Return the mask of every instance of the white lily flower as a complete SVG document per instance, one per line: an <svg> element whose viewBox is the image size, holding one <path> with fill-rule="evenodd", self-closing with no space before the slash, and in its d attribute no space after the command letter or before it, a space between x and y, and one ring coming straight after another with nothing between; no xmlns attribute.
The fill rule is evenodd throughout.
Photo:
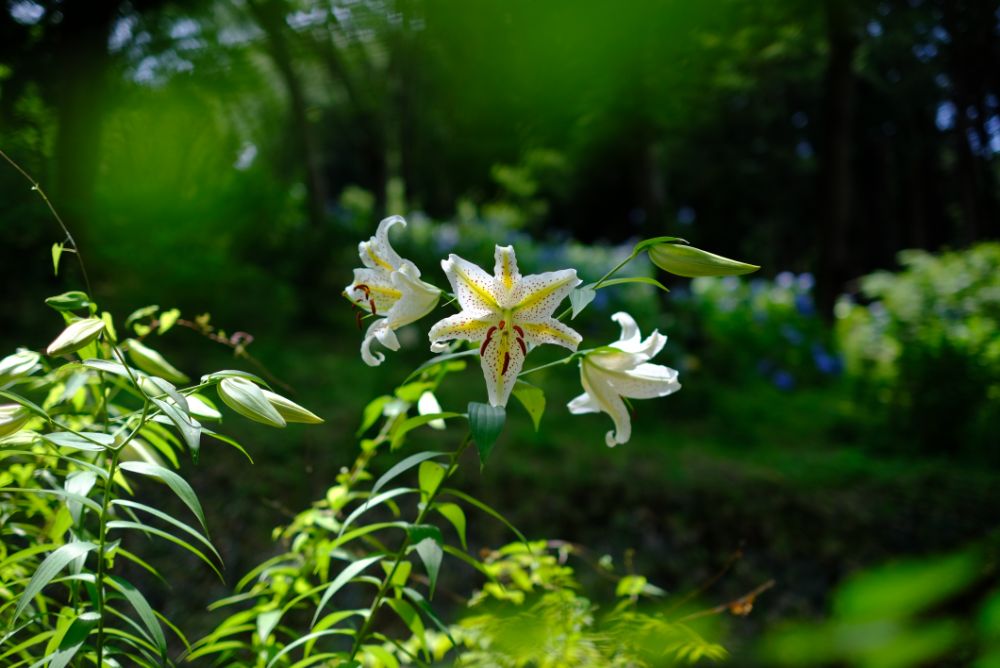
<svg viewBox="0 0 1000 668"><path fill-rule="evenodd" d="M569 402L568 407L572 414L604 412L611 416L616 429L606 433L606 443L610 447L627 442L631 435L631 422L629 412L622 397L641 399L668 396L681 388L676 370L647 362L661 351L667 338L656 331L642 341L636 321L628 313L618 312L611 317L622 327L620 339L607 347L588 354L580 361L581 380L585 393Z"/></svg>
<svg viewBox="0 0 1000 668"><path fill-rule="evenodd" d="M371 353L372 342L377 339L382 345L391 350L398 350L400 346L395 330L420 319L435 308L441 292L435 287L420 280L420 272L413 263L400 257L392 248L388 239L388 230L396 224L407 225L401 216L391 216L381 221L374 236L359 245L359 255L365 267L354 270L354 281L345 288L345 295L358 306L376 316L382 315L368 328L361 346L361 357L369 366L376 366L384 362L384 355L379 352Z"/></svg>
<svg viewBox="0 0 1000 668"><path fill-rule="evenodd" d="M555 308L581 282L574 269L524 276L519 273L513 248L497 246L495 252L495 267L493 277L476 265L453 254L442 262L442 267L450 282L461 311L436 323L429 332L432 351L441 352L445 349L444 342L457 339L480 343L481 365L485 376L490 405L505 406L526 357L529 345L552 343L575 351L582 338L577 332L552 317Z"/></svg>

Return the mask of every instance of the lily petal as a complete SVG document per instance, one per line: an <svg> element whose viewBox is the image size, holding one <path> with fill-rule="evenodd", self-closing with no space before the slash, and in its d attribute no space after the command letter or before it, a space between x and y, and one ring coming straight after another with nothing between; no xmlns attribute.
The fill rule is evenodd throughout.
<svg viewBox="0 0 1000 668"><path fill-rule="evenodd" d="M585 392L568 402L567 406L571 414L585 414L601 412L601 408L591 395Z"/></svg>
<svg viewBox="0 0 1000 668"><path fill-rule="evenodd" d="M345 288L345 293L351 301L366 311L371 311L371 303L374 302L376 314L383 314L389 311L402 295L402 291L393 285L390 273L380 269L354 269L354 281Z"/></svg>
<svg viewBox="0 0 1000 668"><path fill-rule="evenodd" d="M377 339L382 345L391 350L399 350L399 342L391 328L389 327L385 318L382 318L375 321L367 330L361 345L361 355L364 362L370 366L379 366L385 359L385 355L379 352L372 353L371 348L372 343Z"/></svg>
<svg viewBox="0 0 1000 668"><path fill-rule="evenodd" d="M373 269L380 268L390 272L399 267L403 262L402 258L392 249L388 239L388 230L396 224L406 225L405 220L400 216L392 216L382 220L379 224L375 235L368 240L359 244L359 256L365 266Z"/></svg>
<svg viewBox="0 0 1000 668"><path fill-rule="evenodd" d="M681 389L677 371L665 366L647 363L642 364L627 372L616 372L607 374L607 379L611 387L621 396L637 399L644 399L667 396Z"/></svg>
<svg viewBox="0 0 1000 668"><path fill-rule="evenodd" d="M416 278L413 274L416 269L404 265L402 269L391 274L391 283L394 289L400 292L402 296L389 311L387 315L388 325L393 329L412 323L422 318L434 309L440 297L440 290Z"/></svg>
<svg viewBox="0 0 1000 668"><path fill-rule="evenodd" d="M522 278L517 265L516 258L513 247L509 246L502 247L497 245L495 249L495 261L494 276L496 281L502 289L504 296L509 296L514 289L514 287Z"/></svg>
<svg viewBox="0 0 1000 668"><path fill-rule="evenodd" d="M525 334L526 342L534 345L545 344L555 344L575 351L582 340L582 336L567 325L549 317L540 322L520 322Z"/></svg>
<svg viewBox="0 0 1000 668"><path fill-rule="evenodd" d="M510 333L511 329L506 329L501 333L495 334L489 344L484 347L481 359L481 366L486 380L489 402L492 406L502 407L506 405L515 383L524 363L525 355L521 347Z"/></svg>
<svg viewBox="0 0 1000 668"><path fill-rule="evenodd" d="M484 311L495 311L499 309L499 298L495 279L478 266L452 253L447 259L442 261L442 267L453 289L456 299L463 310Z"/></svg>
<svg viewBox="0 0 1000 668"><path fill-rule="evenodd" d="M551 317L555 309L562 300L566 298L573 289L583 282L578 278L575 268L531 275L522 278L517 284L510 298L513 303L512 307L518 319L523 322L537 322Z"/></svg>
<svg viewBox="0 0 1000 668"><path fill-rule="evenodd" d="M614 430L607 432L605 440L608 447L613 447L618 444L622 444L628 441L631 435L631 422L628 410L622 399L606 381L595 370L593 366L585 360L581 366L581 382L586 392L591 396L602 412L607 413L612 419L615 426Z"/></svg>
<svg viewBox="0 0 1000 668"><path fill-rule="evenodd" d="M482 341L485 337L490 327L495 324L496 316L488 312L463 311L438 321L432 326L428 335L433 346L442 344L447 341L457 339L475 342Z"/></svg>
<svg viewBox="0 0 1000 668"><path fill-rule="evenodd" d="M654 330L646 339L642 341L636 321L628 314L624 312L619 312L612 315L612 319L619 323L622 329L620 339L610 345L627 353L643 356L644 361L650 359L659 353L666 344L667 337Z"/></svg>

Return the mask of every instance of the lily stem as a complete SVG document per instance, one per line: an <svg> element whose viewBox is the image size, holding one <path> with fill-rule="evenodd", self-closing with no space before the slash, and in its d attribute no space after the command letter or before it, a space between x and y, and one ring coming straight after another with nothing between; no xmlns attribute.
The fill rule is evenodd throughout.
<svg viewBox="0 0 1000 668"><path fill-rule="evenodd" d="M391 585L394 576L405 557L407 551L411 544L409 532L393 556L393 563L380 586L362 626L355 638L350 655L348 660L353 660L360 649L364 640L370 631L376 614ZM471 434L467 434L460 445L451 456L447 472L442 480L423 503L413 524L420 525L432 507L439 491L457 469L460 457L465 450L472 442Z"/></svg>

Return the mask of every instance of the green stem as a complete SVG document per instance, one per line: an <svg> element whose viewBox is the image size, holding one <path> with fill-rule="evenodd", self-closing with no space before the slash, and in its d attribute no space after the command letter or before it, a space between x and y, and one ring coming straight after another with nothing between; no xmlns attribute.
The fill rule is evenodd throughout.
<svg viewBox="0 0 1000 668"><path fill-rule="evenodd" d="M108 469L108 477L105 483L100 520L98 551L98 565L95 584L97 595L97 609L99 617L96 641L97 668L103 668L103 651L105 632L105 583L106 557L105 553L107 533L107 517L109 504L112 492L113 479L117 469L121 449L113 449Z"/></svg>
<svg viewBox="0 0 1000 668"><path fill-rule="evenodd" d="M411 543L409 532L394 555L393 563L381 584L364 623L355 638L349 659L353 660L360 649L365 638L371 629L375 615L383 600L399 567L402 562ZM471 434L467 434L457 449L451 456L448 469L441 482L422 505L414 522L415 525L422 524L426 515L430 511L439 491L457 469L460 456L472 442Z"/></svg>
<svg viewBox="0 0 1000 668"><path fill-rule="evenodd" d="M603 283L608 280L638 255L633 251L621 262L610 270L593 284L591 289L595 290L600 289ZM559 314L556 319L561 320L563 319L572 312L572 307L569 307Z"/></svg>
<svg viewBox="0 0 1000 668"><path fill-rule="evenodd" d="M118 466L121 453L125 446L136 436L148 419L150 402L147 400L144 404L142 416L139 423L119 447L113 448L108 468L108 476L105 483L101 509L98 546L98 564L95 582L97 597L97 605L99 617L96 643L97 663L97 668L103 668L103 649L105 633L105 595L106 555L108 510L113 489L114 479Z"/></svg>

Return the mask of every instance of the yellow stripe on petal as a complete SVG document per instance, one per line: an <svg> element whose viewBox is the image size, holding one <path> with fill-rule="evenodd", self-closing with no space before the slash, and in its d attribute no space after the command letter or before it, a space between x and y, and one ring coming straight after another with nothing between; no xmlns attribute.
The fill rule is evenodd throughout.
<svg viewBox="0 0 1000 668"><path fill-rule="evenodd" d="M544 344L554 344L563 346L575 351L582 338L575 330L553 319L548 319L548 322L536 323L526 323L518 321L525 333L527 342L537 345Z"/></svg>
<svg viewBox="0 0 1000 668"><path fill-rule="evenodd" d="M371 245L370 244L366 246L366 250L369 257L376 265L382 267L391 272L395 269L394 267L375 253Z"/></svg>

